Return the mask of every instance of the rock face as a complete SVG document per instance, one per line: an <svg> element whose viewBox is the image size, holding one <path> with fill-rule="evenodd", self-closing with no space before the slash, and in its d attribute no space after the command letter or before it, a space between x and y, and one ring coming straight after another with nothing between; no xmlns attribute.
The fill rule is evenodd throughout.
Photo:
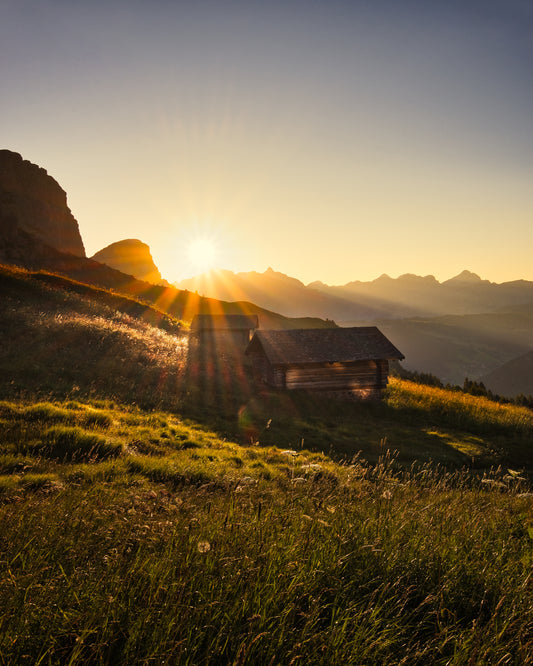
<svg viewBox="0 0 533 666"><path fill-rule="evenodd" d="M95 254L92 259L129 275L133 275L137 279L156 284L162 282L162 277L152 258L149 246L137 239L127 239L113 243Z"/></svg>
<svg viewBox="0 0 533 666"><path fill-rule="evenodd" d="M24 238L26 244L31 244L31 239L35 239L37 244L51 247L63 252L82 257L86 256L78 224L67 205L66 193L52 177L48 175L46 170L22 158L20 154L7 150L0 150L0 245L8 240L6 236L10 237L10 250L14 250L12 243L17 237ZM25 248L19 248L23 254Z"/></svg>

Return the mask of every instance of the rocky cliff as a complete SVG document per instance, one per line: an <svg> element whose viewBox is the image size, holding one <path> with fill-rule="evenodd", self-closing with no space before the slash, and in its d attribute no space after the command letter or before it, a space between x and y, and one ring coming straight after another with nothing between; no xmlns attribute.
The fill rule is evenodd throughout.
<svg viewBox="0 0 533 666"><path fill-rule="evenodd" d="M77 222L67 205L66 193L52 177L48 175L46 170L24 159L17 153L7 150L0 150L0 256L2 252L2 246L8 244L11 252L15 250L13 243L17 237L24 240L23 246L19 248L22 255L31 247L31 239L35 239L37 245L45 245L65 253L70 253L77 256L85 257L85 251Z"/></svg>
<svg viewBox="0 0 533 666"><path fill-rule="evenodd" d="M148 245L136 239L127 239L113 243L95 254L92 259L141 280L156 284L162 281L161 275L151 256L150 249Z"/></svg>

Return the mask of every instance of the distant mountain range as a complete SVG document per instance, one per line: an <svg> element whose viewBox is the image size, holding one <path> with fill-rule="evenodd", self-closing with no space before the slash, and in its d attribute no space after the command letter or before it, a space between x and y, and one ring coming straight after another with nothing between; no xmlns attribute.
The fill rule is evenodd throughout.
<svg viewBox="0 0 533 666"><path fill-rule="evenodd" d="M533 282L521 280L498 284L482 279L477 275L466 270L452 279L440 283L432 276L403 275L395 279L385 275L368 282L355 281L342 286L328 286L321 282L314 282L309 285L270 268L263 273L253 272L234 273L226 270L216 270L176 283L176 287L195 291L201 295L228 300L248 300L267 308L273 309L287 316L300 316L304 314L330 318L341 324L387 318L399 318L421 316L436 316L448 314L471 314L491 312L504 307L533 302Z"/></svg>

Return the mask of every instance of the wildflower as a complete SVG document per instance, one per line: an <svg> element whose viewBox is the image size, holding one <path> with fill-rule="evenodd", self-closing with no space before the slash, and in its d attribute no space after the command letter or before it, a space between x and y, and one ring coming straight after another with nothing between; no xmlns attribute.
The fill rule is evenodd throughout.
<svg viewBox="0 0 533 666"><path fill-rule="evenodd" d="M387 489L382 494L382 498L387 500L391 500L392 498L392 493L391 491Z"/></svg>
<svg viewBox="0 0 533 666"><path fill-rule="evenodd" d="M210 543L207 541L199 541L197 545L198 551L201 553L205 553L209 551L210 551L211 547Z"/></svg>

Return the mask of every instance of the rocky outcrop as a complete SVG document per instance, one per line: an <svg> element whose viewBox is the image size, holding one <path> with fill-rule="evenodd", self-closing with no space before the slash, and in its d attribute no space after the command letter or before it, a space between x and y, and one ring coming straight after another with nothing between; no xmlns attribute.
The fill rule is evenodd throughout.
<svg viewBox="0 0 533 666"><path fill-rule="evenodd" d="M31 240L35 239L37 245L44 245L65 253L85 257L85 251L77 222L67 205L66 193L52 177L48 175L46 170L24 159L17 153L7 150L0 150L0 246L8 244L11 252L18 251L13 244L17 238L25 240L19 249L22 255L31 248Z"/></svg>
<svg viewBox="0 0 533 666"><path fill-rule="evenodd" d="M155 284L162 283L162 278L160 273L154 262L148 245L136 239L127 239L113 243L95 254L92 259L141 280Z"/></svg>

